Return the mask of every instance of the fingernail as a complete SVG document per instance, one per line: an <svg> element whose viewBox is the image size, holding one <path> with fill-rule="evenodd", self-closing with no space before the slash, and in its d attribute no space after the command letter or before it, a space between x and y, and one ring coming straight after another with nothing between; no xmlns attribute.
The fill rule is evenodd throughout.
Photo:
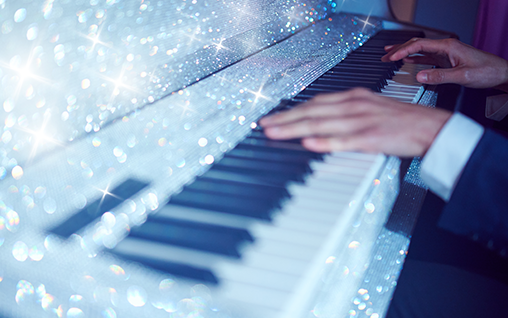
<svg viewBox="0 0 508 318"><path fill-rule="evenodd" d="M385 50L389 50L394 47L393 46L393 45L388 45L384 47Z"/></svg>
<svg viewBox="0 0 508 318"><path fill-rule="evenodd" d="M428 80L428 74L426 73L422 73L418 74L418 81L421 82L427 82Z"/></svg>

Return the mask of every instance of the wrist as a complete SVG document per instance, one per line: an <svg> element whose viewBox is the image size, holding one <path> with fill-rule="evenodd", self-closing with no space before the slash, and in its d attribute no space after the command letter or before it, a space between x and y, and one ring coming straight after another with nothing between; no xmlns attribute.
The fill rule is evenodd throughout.
<svg viewBox="0 0 508 318"><path fill-rule="evenodd" d="M504 63L504 67L500 70L502 77L502 83L494 87L495 88L501 90L505 92L508 92L508 61L503 59Z"/></svg>

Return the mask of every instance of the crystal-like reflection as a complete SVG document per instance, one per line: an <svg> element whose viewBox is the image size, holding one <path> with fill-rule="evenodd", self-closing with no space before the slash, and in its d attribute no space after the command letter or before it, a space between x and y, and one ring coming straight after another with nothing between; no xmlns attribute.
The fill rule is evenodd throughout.
<svg viewBox="0 0 508 318"><path fill-rule="evenodd" d="M24 262L28 257L28 248L27 244L21 241L18 241L14 243L12 250L12 254L17 261Z"/></svg>
<svg viewBox="0 0 508 318"><path fill-rule="evenodd" d="M33 285L29 282L25 280L21 280L17 283L16 288L16 292L15 299L16 303L20 304L28 298L34 295L34 290L35 292Z"/></svg>
<svg viewBox="0 0 508 318"><path fill-rule="evenodd" d="M114 309L110 307L107 308L101 312L103 318L116 318L117 316L117 315Z"/></svg>
<svg viewBox="0 0 508 318"><path fill-rule="evenodd" d="M127 290L127 299L130 304L135 307L141 307L145 305L147 301L147 294L145 290L141 287L137 286L130 286Z"/></svg>
<svg viewBox="0 0 508 318"><path fill-rule="evenodd" d="M84 313L80 308L72 307L67 312L67 317L70 318L82 318L86 317Z"/></svg>

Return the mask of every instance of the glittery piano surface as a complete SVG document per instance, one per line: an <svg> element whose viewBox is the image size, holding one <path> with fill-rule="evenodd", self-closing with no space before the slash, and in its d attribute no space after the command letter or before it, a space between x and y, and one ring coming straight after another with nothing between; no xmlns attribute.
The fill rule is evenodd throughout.
<svg viewBox="0 0 508 318"><path fill-rule="evenodd" d="M133 228L143 223L185 185L203 173L256 127L256 121L284 99L290 98L364 42L380 28L380 22L338 13L340 5L333 1L268 1L256 0L234 1L54 0L36 1L0 0L1 47L0 54L0 115L3 126L0 139L0 312L5 316L48 317L231 317L235 315L212 301L213 287L193 283L116 258L102 251L114 248ZM127 189L128 197L117 196L118 189ZM84 214L85 226L72 216Z"/></svg>

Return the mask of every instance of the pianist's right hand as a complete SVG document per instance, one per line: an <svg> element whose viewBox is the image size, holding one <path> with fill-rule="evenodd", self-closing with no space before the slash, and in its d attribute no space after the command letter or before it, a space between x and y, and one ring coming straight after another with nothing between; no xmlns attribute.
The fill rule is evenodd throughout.
<svg viewBox="0 0 508 318"><path fill-rule="evenodd" d="M442 110L399 102L376 94L369 90L358 88L345 92L320 95L305 103L290 110L262 118L259 123L264 129L265 134L270 138L282 140L297 138L303 138L302 143L304 147L317 152L348 151L378 152L405 157L423 156L427 151L444 124L450 117L452 113Z"/></svg>
<svg viewBox="0 0 508 318"><path fill-rule="evenodd" d="M433 84L453 83L473 88L489 88L494 87L508 92L508 61L489 53L477 49L454 39L435 40L418 38L415 38L405 43L400 45L385 46L387 53L381 60L386 62L399 60L403 59L406 63L428 64L438 66L439 68L420 71L417 75L417 80L422 83Z"/></svg>

